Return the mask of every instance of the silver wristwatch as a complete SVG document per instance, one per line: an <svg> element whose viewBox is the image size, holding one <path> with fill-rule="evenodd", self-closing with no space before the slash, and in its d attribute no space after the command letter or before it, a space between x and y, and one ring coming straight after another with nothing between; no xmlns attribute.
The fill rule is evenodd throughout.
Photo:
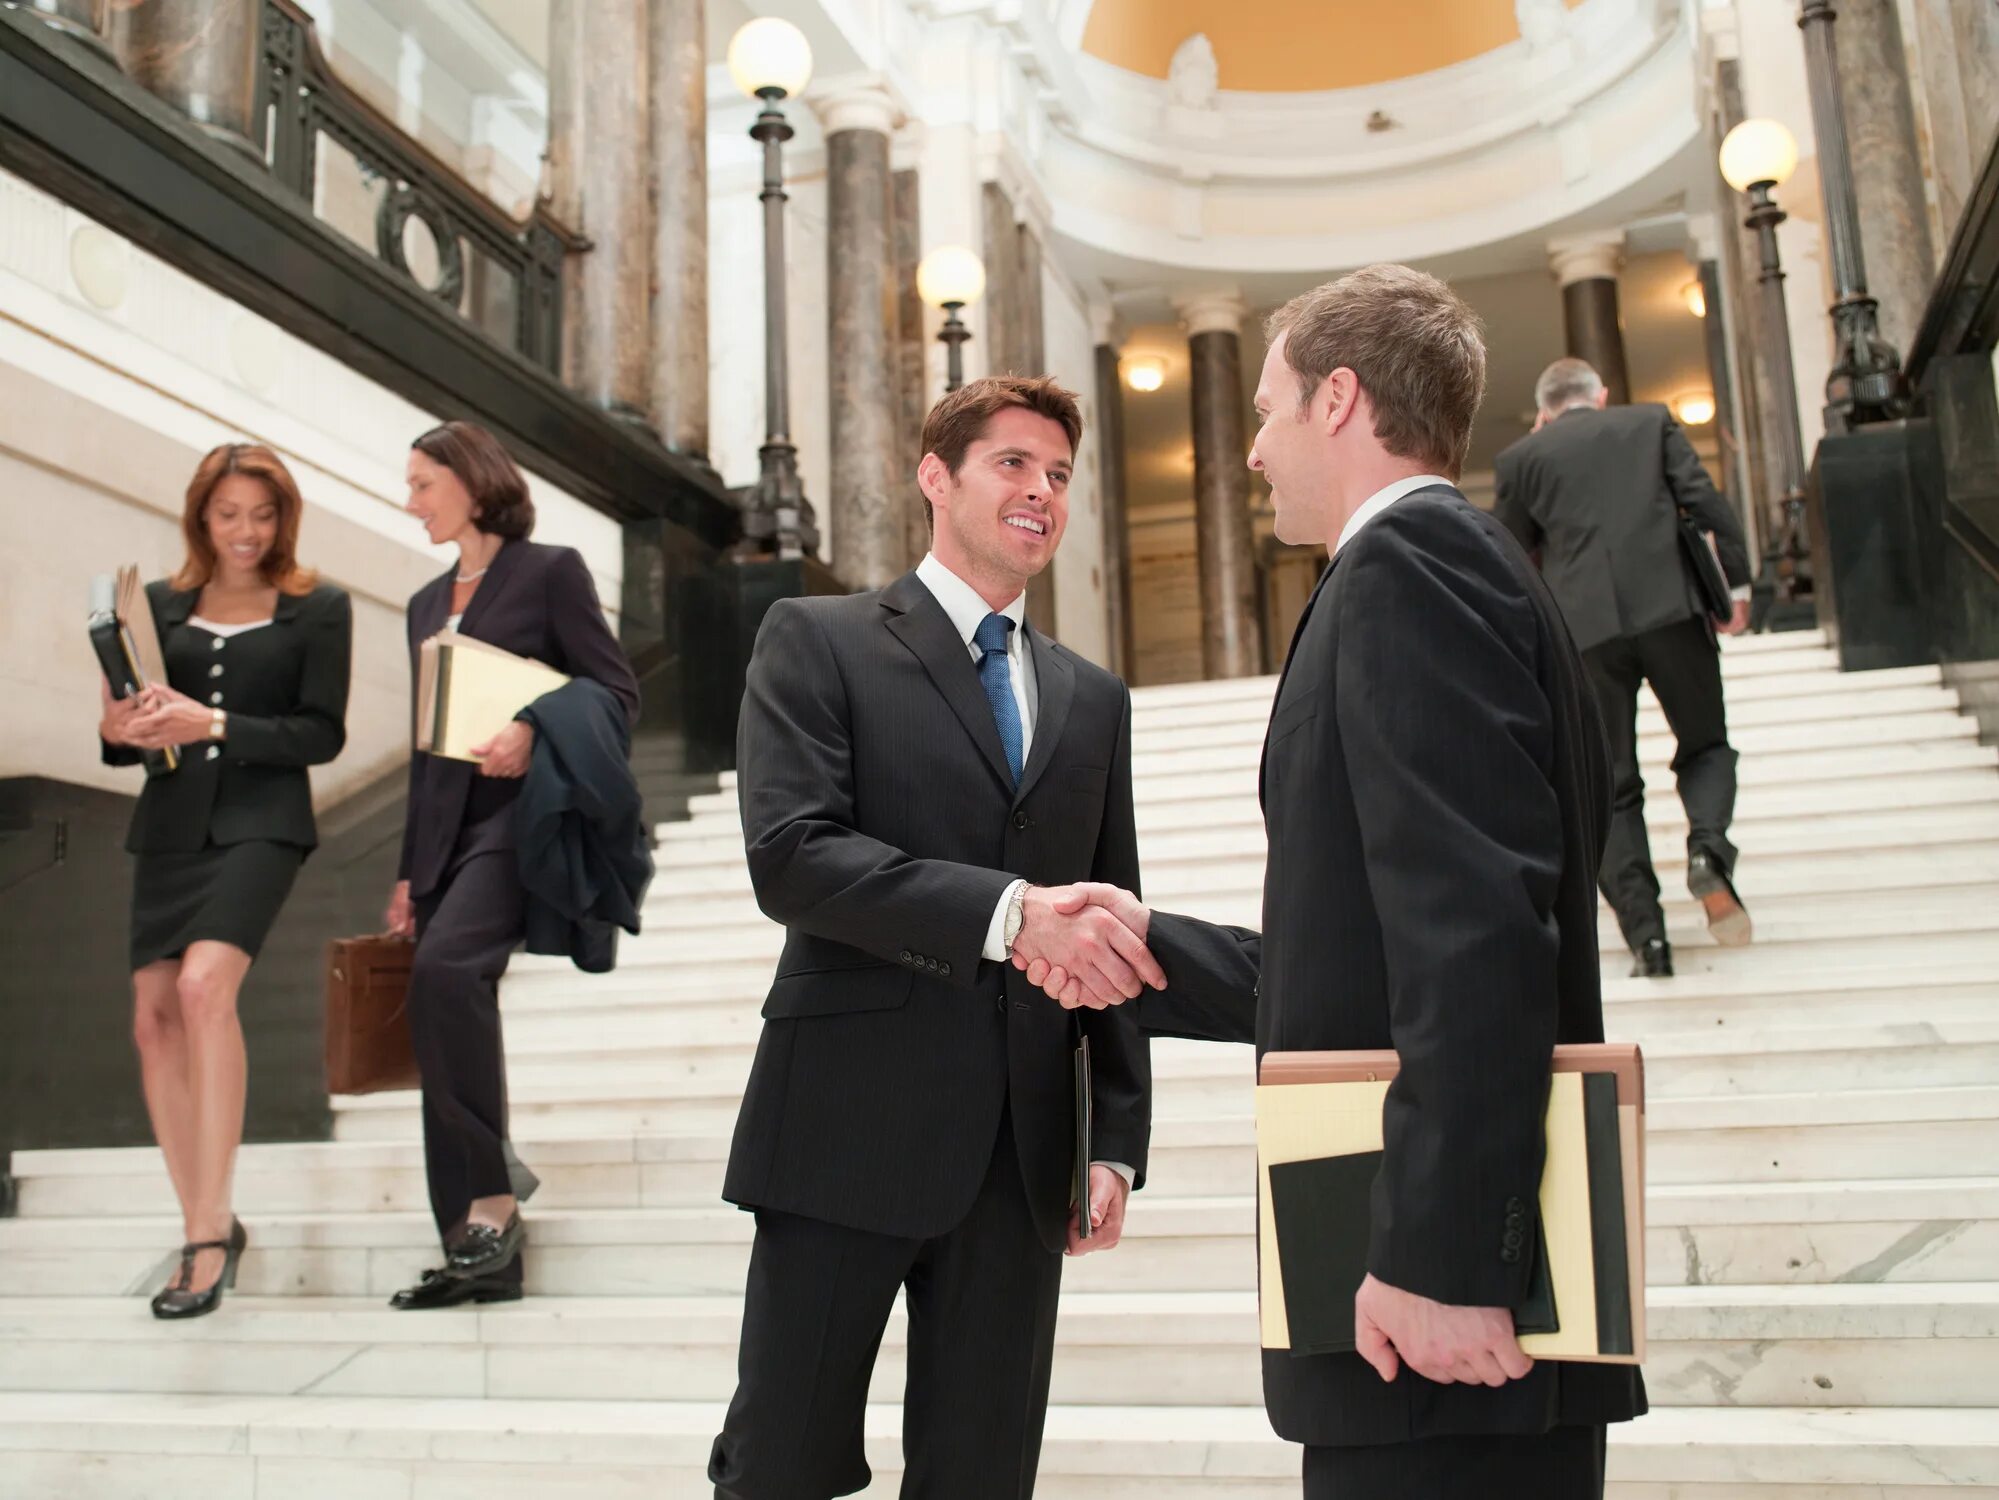
<svg viewBox="0 0 1999 1500"><path fill-rule="evenodd" d="M1003 944L1007 955L1011 957L1014 944L1023 926L1025 897L1031 887L1025 881L1017 884L1008 904L1002 927Z"/></svg>

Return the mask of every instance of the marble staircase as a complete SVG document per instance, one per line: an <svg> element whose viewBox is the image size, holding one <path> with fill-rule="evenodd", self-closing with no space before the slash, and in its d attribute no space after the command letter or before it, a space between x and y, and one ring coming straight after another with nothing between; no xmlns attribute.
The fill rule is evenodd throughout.
<svg viewBox="0 0 1999 1500"><path fill-rule="evenodd" d="M530 1298L516 1305L411 1316L383 1303L433 1258L411 1095L339 1099L332 1142L245 1148L236 1196L253 1238L239 1292L216 1317L185 1326L155 1324L143 1308L177 1228L154 1151L19 1152L19 1216L0 1225L0 1496L58 1500L451 1500L705 1497L702 1469L732 1378L749 1220L717 1200L721 1168L779 935L753 906L731 787L664 827L645 929L609 977L520 958L503 988L517 1140L545 1183L531 1210ZM1653 831L1681 973L1670 981L1633 981L1608 916L1602 927L1608 1030L1646 1046L1651 1093L1648 1246L1651 1417L1613 1433L1611 1492L1622 1500L1908 1500L1999 1496L1999 763L1932 668L1843 676L1816 635L1730 641L1723 659L1742 769L1740 882L1759 924L1754 948L1724 951L1708 941L1682 888L1684 823L1670 793L1670 741L1655 707L1640 715ZM1157 1113L1150 1187L1134 1201L1124 1246L1068 1265L1040 1495L1051 1500L1265 1500L1296 1494L1297 1452L1272 1438L1258 1402L1248 1058L1245 1049L1156 1043ZM1256 921L1262 869L1254 762L1273 683L1262 680L1142 690L1135 695L1135 782L1148 899L1219 920ZM875 1497L897 1487L903 1335L899 1319L886 1340L869 1419Z"/></svg>

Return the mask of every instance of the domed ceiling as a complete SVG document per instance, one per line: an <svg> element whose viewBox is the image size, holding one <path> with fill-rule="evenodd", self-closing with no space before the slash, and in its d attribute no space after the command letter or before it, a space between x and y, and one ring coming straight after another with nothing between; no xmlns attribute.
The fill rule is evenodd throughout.
<svg viewBox="0 0 1999 1500"><path fill-rule="evenodd" d="M1221 89L1272 92L1319 91L1363 86L1412 76L1460 63L1520 39L1515 0L1241 0L1094 0L1084 29L1083 51L1117 67L1164 80L1174 51L1192 34L1206 33L1215 51ZM1563 0L1572 9L1582 0Z"/></svg>

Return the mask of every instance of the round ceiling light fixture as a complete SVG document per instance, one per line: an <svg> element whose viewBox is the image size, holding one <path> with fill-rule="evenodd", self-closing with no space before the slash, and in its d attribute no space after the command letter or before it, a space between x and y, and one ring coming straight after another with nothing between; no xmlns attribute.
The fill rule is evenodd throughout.
<svg viewBox="0 0 1999 1500"><path fill-rule="evenodd" d="M1155 355L1137 355L1123 361L1124 376L1127 384L1132 390L1143 393L1157 392L1163 385L1166 372L1165 359Z"/></svg>
<svg viewBox="0 0 1999 1500"><path fill-rule="evenodd" d="M1713 421L1716 415L1716 403L1712 394L1704 391L1683 394L1675 399L1672 407L1681 424L1692 427L1704 426Z"/></svg>

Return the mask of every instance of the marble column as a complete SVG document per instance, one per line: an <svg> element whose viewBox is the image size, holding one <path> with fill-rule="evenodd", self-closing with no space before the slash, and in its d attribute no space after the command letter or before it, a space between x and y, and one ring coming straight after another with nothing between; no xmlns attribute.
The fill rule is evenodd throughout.
<svg viewBox="0 0 1999 1500"><path fill-rule="evenodd" d="M1092 439L1097 445L1103 551L1104 591L1112 671L1129 679L1133 668L1134 644L1131 605L1131 554L1127 502L1126 459L1122 389L1114 314L1107 308L1093 310L1094 360L1097 430Z"/></svg>
<svg viewBox="0 0 1999 1500"><path fill-rule="evenodd" d="M904 565L913 568L929 548L930 532L922 497L915 476L922 457L921 436L927 411L929 338L926 308L917 290L917 273L923 251L921 216L920 173L915 167L894 171L891 181L891 231L894 259L894 319L897 413L895 484L892 490L902 521Z"/></svg>
<svg viewBox="0 0 1999 1500"><path fill-rule="evenodd" d="M1629 385L1619 304L1617 276L1624 254L1623 232L1560 238L1549 245L1550 263L1562 293L1567 354L1590 362L1604 381L1611 405L1629 403Z"/></svg>
<svg viewBox="0 0 1999 1500"><path fill-rule="evenodd" d="M981 191L983 258L988 279L983 304L987 327L986 369L991 374L1032 374L1025 361L1025 338L1020 307L1019 226L1010 196L998 182L986 182Z"/></svg>
<svg viewBox="0 0 1999 1500"><path fill-rule="evenodd" d="M1899 352L1909 350L1934 278L1935 262L1906 54L1896 0L1840 0L1836 25L1838 71L1869 291L1876 299L1880 335Z"/></svg>
<svg viewBox="0 0 1999 1500"><path fill-rule="evenodd" d="M1251 676L1262 670L1261 634L1257 611L1256 565L1249 511L1250 480L1239 328L1247 308L1237 292L1197 293L1174 302L1189 336L1197 549L1202 615L1202 661L1206 679Z"/></svg>
<svg viewBox="0 0 1999 1500"><path fill-rule="evenodd" d="M896 112L890 96L878 86L838 94L814 103L826 133L827 170L828 374L831 408L830 526L833 570L852 590L878 588L903 572L905 540L900 512L896 451L898 365L890 331L896 326L890 147Z"/></svg>
<svg viewBox="0 0 1999 1500"><path fill-rule="evenodd" d="M1782 425L1793 418L1782 409L1777 393L1780 383L1773 363L1779 346L1769 343L1764 311L1767 295L1758 280L1761 252L1757 233L1746 225L1748 199L1721 180L1717 161L1712 179L1717 202L1722 205L1721 263L1725 273L1726 305L1734 315L1729 330L1741 392L1742 429L1749 496L1745 502L1753 555L1760 555L1771 517L1787 486ZM1713 85L1713 139L1718 141L1745 118L1739 61L1724 58L1716 63Z"/></svg>
<svg viewBox="0 0 1999 1500"><path fill-rule="evenodd" d="M650 39L651 167L654 197L650 404L651 424L670 449L705 461L709 447L707 111L706 107L707 46L704 0L652 0Z"/></svg>
<svg viewBox="0 0 1999 1500"><path fill-rule="evenodd" d="M1951 0L1907 0L1914 27L1905 37L1919 131L1936 186L1935 213L1931 223L1933 247L1939 267L1999 123L1999 15L1990 4Z"/></svg>
<svg viewBox="0 0 1999 1500"><path fill-rule="evenodd" d="M265 124L258 88L260 49L262 45L261 0L146 0L140 4L115 8L108 36L113 53L126 74L193 119L212 137L240 150L261 164L265 161Z"/></svg>
<svg viewBox="0 0 1999 1500"><path fill-rule="evenodd" d="M653 221L651 174L644 168L651 146L648 89L650 41L647 0L552 0L548 165L553 213L589 240L589 247L570 256L564 271L563 378L579 395L620 417L643 425L651 401Z"/></svg>

